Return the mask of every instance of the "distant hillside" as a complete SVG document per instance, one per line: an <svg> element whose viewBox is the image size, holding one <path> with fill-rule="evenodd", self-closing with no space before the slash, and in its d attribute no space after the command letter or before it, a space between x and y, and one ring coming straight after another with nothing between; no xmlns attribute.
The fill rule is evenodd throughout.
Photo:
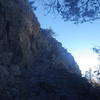
<svg viewBox="0 0 100 100"><path fill-rule="evenodd" d="M91 86L86 79L81 77L81 72L78 66L73 57L67 50L63 48L61 43L59 42L54 38L52 36L53 33L52 30L46 29L41 29L40 25L27 0L0 0L0 100L54 100L100 100L100 88L95 88Z"/></svg>

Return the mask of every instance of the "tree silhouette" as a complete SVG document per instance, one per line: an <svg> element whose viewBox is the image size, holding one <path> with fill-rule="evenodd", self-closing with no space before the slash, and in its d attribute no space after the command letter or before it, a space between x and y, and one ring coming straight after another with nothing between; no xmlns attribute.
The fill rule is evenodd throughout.
<svg viewBox="0 0 100 100"><path fill-rule="evenodd" d="M99 63L94 72L94 74L95 74L97 79L98 79L99 82L100 80L100 65ZM96 47L92 49L94 50L93 51L97 53L98 55L98 59L100 63L100 47Z"/></svg>
<svg viewBox="0 0 100 100"><path fill-rule="evenodd" d="M92 69L90 67L89 70L85 72L85 77L90 81L88 82L92 83Z"/></svg>
<svg viewBox="0 0 100 100"><path fill-rule="evenodd" d="M100 47L97 47L93 48L93 51L98 54L98 56L99 64L93 68L89 68L86 72L85 70L85 76L91 84L92 82L94 86L95 85L99 85L100 87Z"/></svg>
<svg viewBox="0 0 100 100"><path fill-rule="evenodd" d="M52 10L52 12L56 12L61 15L64 20L67 21L74 21L72 22L76 23L91 22L95 20L100 19L100 0L31 0L31 4L35 4L33 3L38 2L40 1L44 6L44 7L48 12L49 14Z"/></svg>

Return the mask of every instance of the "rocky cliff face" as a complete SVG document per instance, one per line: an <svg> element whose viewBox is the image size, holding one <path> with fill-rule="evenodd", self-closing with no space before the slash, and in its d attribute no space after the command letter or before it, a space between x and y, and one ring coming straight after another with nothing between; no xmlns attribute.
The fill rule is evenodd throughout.
<svg viewBox="0 0 100 100"><path fill-rule="evenodd" d="M92 88L92 87L87 81L87 80L82 78L80 70L73 57L69 52L62 47L61 43L60 43L54 38L49 34L53 32L47 29L41 29L40 25L36 17L32 11L29 4L27 0L0 0L0 100L48 100L46 99L53 100L99 100L100 98L99 94L99 90ZM94 90L98 90L95 94Z"/></svg>

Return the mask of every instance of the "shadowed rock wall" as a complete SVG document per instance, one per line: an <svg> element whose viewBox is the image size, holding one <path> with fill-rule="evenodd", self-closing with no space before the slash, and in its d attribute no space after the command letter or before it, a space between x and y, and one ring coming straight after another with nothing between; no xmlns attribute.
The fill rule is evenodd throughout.
<svg viewBox="0 0 100 100"><path fill-rule="evenodd" d="M31 9L29 4L27 0L0 0L0 100L53 100L100 100L100 95L99 97L100 92L99 88L95 89L87 82L87 80L81 77L81 73L78 66L73 57L67 50L62 47L61 43L60 43L54 38L50 35L50 30L46 29L41 29L38 21Z"/></svg>

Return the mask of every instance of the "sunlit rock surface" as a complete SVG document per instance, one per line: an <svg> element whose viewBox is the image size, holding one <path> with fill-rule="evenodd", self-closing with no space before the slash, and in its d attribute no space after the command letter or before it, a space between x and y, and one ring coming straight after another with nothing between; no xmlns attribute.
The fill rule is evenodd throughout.
<svg viewBox="0 0 100 100"><path fill-rule="evenodd" d="M53 100L100 100L100 92L99 88L95 89L88 83L86 79L81 78L81 73L78 66L73 57L67 50L62 47L61 43L59 43L56 39L51 36L52 31L47 29L41 29L40 25L36 17L32 11L30 5L29 5L27 0L0 0L0 100Z"/></svg>

